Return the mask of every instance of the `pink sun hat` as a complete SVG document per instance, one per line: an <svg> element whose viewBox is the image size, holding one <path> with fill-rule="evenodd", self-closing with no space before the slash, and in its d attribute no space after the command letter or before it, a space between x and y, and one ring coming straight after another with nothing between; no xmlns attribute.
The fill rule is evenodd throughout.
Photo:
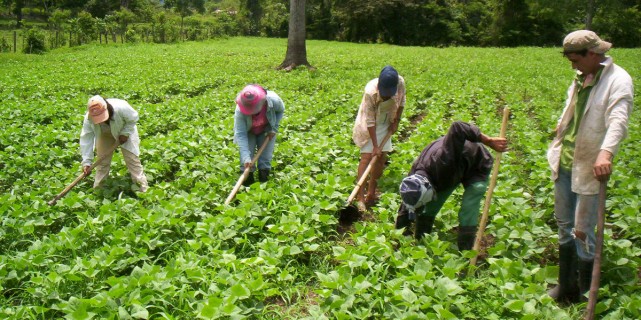
<svg viewBox="0 0 641 320"><path fill-rule="evenodd" d="M93 123L97 124L101 123L105 121L109 118L106 102L101 96L97 95L92 97L88 100L88 106L87 104L89 116Z"/></svg>
<svg viewBox="0 0 641 320"><path fill-rule="evenodd" d="M266 100L266 91L262 87L258 85L253 84L247 86L243 88L237 96L235 100L241 112L246 115L252 115L256 114L260 111Z"/></svg>

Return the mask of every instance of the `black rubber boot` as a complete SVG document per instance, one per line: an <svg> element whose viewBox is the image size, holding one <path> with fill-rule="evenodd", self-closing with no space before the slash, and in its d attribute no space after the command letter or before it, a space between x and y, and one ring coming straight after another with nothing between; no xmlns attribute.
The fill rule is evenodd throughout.
<svg viewBox="0 0 641 320"><path fill-rule="evenodd" d="M267 182L269 177L270 169L259 169L258 176L259 181L262 182Z"/></svg>
<svg viewBox="0 0 641 320"><path fill-rule="evenodd" d="M420 214L419 213L416 217L416 221L415 232L414 234L416 239L419 240L426 234L430 234L432 231L433 224L435 220L435 217L431 216L427 216Z"/></svg>
<svg viewBox="0 0 641 320"><path fill-rule="evenodd" d="M548 291L548 295L560 303L573 303L579 301L578 272L578 263L575 242L574 240L559 246L559 270L558 285L552 289Z"/></svg>
<svg viewBox="0 0 641 320"><path fill-rule="evenodd" d="M412 234L411 225L411 221L409 218L409 214L406 208L402 203L399 208L395 224L395 229L401 229L405 228L404 232L403 233L404 236L409 236Z"/></svg>
<svg viewBox="0 0 641 320"><path fill-rule="evenodd" d="M242 186L249 186L255 182L254 176L254 172L250 172L246 179L245 180L242 184L244 185Z"/></svg>
<svg viewBox="0 0 641 320"><path fill-rule="evenodd" d="M578 300L583 302L588 300L583 295L590 290L591 283L592 279L593 266L594 262L593 260L585 261L578 259L578 283L579 293Z"/></svg>
<svg viewBox="0 0 641 320"><path fill-rule="evenodd" d="M458 232L457 243L459 251L467 250L471 250L473 247L477 231L477 226L459 226Z"/></svg>

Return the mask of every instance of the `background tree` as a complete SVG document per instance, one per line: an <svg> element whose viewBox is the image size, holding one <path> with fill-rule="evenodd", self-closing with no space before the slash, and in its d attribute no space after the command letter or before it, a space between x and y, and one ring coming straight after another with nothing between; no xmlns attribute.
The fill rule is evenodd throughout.
<svg viewBox="0 0 641 320"><path fill-rule="evenodd" d="M290 0L289 28L288 33L288 39L286 55L284 60L278 68L289 71L298 66L304 65L310 68L314 68L308 63L306 52L306 41L305 4L305 0Z"/></svg>
<svg viewBox="0 0 641 320"><path fill-rule="evenodd" d="M169 0L165 2L165 8L173 8L175 12L179 13L181 20L180 27L180 31L181 37L184 33L184 18L192 14L194 9L195 10L200 13L205 13L205 0Z"/></svg>
<svg viewBox="0 0 641 320"><path fill-rule="evenodd" d="M241 0L240 13L240 18L243 19L246 25L246 34L248 35L255 36L259 35L260 29L260 23L262 15L262 8L261 4L259 0Z"/></svg>
<svg viewBox="0 0 641 320"><path fill-rule="evenodd" d="M23 15L22 11L25 6L25 1L23 0L9 0L5 2L5 3L10 6L11 10L11 13L15 15L16 19L16 28L21 28L22 26Z"/></svg>

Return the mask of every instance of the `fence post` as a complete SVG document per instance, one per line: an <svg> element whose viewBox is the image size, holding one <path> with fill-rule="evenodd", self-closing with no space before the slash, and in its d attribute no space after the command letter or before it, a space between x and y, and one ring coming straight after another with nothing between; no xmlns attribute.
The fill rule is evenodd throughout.
<svg viewBox="0 0 641 320"><path fill-rule="evenodd" d="M14 53L16 53L17 47L17 31L14 30L13 35L13 43Z"/></svg>

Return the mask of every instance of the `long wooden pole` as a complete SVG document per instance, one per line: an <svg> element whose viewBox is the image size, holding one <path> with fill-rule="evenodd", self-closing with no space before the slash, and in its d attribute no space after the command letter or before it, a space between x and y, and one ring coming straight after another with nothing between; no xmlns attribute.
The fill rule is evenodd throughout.
<svg viewBox="0 0 641 320"><path fill-rule="evenodd" d="M90 166L89 173L84 172L77 177L73 182L66 187L57 195L50 201L47 203L51 206L54 205L57 201L63 197L77 184L83 179L88 176L93 169L106 158L112 153L113 153L120 144L117 141L111 148L109 152L98 157L96 161Z"/></svg>
<svg viewBox="0 0 641 320"><path fill-rule="evenodd" d="M256 154L252 160L250 166L245 168L242 175L239 178L233 189L225 201L225 206L231 202L235 195L241 187L243 183L249 175L254 164L258 159L268 144L271 139L272 138L268 135Z"/></svg>
<svg viewBox="0 0 641 320"><path fill-rule="evenodd" d="M477 261L481 242L487 222L489 210L494 188L495 188L502 155L501 152L496 151L495 156L490 183L486 196L484 204L482 216L478 228L473 248L477 253L470 261L470 265L475 266ZM500 133L500 138L505 138L505 136L507 125L507 121L509 117L509 108L505 107L503 111L503 115Z"/></svg>
<svg viewBox="0 0 641 320"><path fill-rule="evenodd" d="M346 204L346 206L350 205L356 196L362 185L364 183L373 167L373 164L378 160L378 156L376 155L374 156L373 156L368 165L366 169L361 176L352 192L348 198ZM391 137L392 133L390 130L388 133L383 139L380 144L380 146L384 146L387 141Z"/></svg>
<svg viewBox="0 0 641 320"><path fill-rule="evenodd" d="M599 201L597 227L595 254L593 265L591 284L590 286L588 303L586 311L586 320L593 320L595 315L595 307L597 302L600 278L600 274L602 254L604 238L605 212L606 193L607 185L607 178L605 181L601 181L600 185L599 196L598 195Z"/></svg>

